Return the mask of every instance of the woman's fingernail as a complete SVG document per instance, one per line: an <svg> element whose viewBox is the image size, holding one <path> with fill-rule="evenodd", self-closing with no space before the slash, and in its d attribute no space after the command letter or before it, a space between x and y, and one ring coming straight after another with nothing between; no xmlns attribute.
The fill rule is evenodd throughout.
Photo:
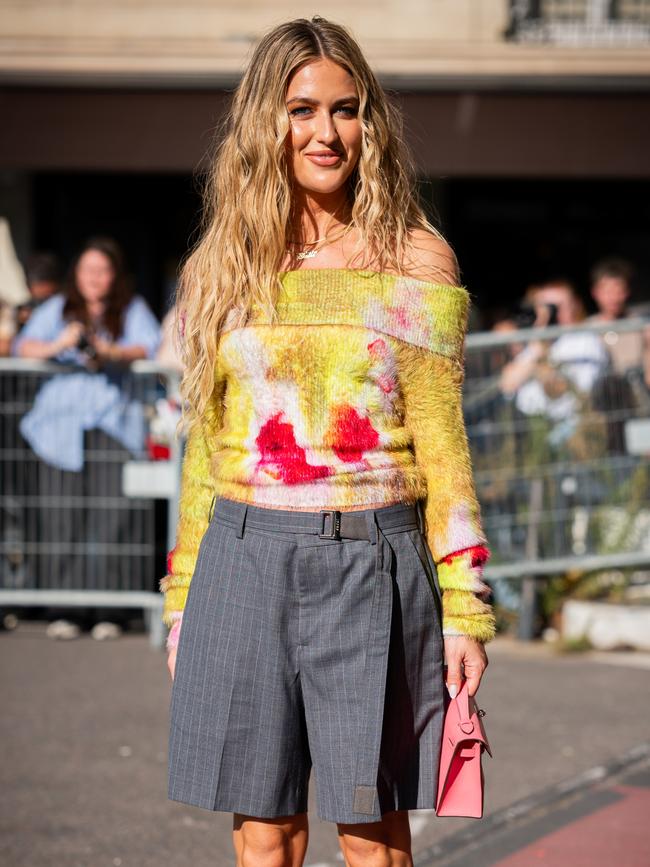
<svg viewBox="0 0 650 867"><path fill-rule="evenodd" d="M457 684L453 683L454 684L448 685L448 690L450 695L452 699L456 697L458 689Z"/></svg>

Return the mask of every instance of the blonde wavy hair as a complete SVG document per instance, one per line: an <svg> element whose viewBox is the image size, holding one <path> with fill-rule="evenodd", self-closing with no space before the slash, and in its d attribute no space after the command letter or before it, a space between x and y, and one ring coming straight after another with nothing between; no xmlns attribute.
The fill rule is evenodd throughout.
<svg viewBox="0 0 650 867"><path fill-rule="evenodd" d="M402 117L388 99L351 34L342 27L318 16L311 19L296 19L275 27L259 41L235 93L221 130L203 191L203 211L200 238L181 266L176 300L175 329L178 346L185 367L180 390L184 400L183 419L191 424L202 417L214 392L214 376L219 336L229 311L239 326L245 322L253 304L259 305L273 323L275 319L275 303L281 288L279 269L284 258L293 218L292 197L285 147L290 125L285 97L291 74L305 62L327 58L347 69L354 79L360 100L359 113L362 129L362 143L358 163L347 181L352 226L358 233L363 268L386 269L401 273L411 230L421 228L443 239L441 233L428 221L417 200L413 167L402 137Z"/></svg>

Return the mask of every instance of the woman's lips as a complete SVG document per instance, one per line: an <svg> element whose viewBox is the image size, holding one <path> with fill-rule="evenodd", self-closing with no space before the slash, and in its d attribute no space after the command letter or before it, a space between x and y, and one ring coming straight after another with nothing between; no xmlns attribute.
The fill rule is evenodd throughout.
<svg viewBox="0 0 650 867"><path fill-rule="evenodd" d="M306 157L316 164L322 166L332 166L338 164L341 160L341 156L338 154L327 154L307 153Z"/></svg>

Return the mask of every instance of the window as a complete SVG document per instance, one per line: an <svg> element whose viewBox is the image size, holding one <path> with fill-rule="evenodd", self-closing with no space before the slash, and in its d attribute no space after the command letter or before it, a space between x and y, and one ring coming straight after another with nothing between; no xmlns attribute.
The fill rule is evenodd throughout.
<svg viewBox="0 0 650 867"><path fill-rule="evenodd" d="M583 45L641 44L650 42L650 0L510 0L510 23L504 37L512 41Z"/></svg>

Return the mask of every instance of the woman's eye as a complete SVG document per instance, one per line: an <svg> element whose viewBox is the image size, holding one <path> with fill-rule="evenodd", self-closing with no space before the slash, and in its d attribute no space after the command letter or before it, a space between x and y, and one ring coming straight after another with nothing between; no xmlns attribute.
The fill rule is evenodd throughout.
<svg viewBox="0 0 650 867"><path fill-rule="evenodd" d="M353 118L357 116L357 108L353 106L339 106L336 110L337 113L341 113L348 118ZM304 116L312 111L311 107L307 106L295 107L289 111L290 116L296 117L300 116Z"/></svg>

